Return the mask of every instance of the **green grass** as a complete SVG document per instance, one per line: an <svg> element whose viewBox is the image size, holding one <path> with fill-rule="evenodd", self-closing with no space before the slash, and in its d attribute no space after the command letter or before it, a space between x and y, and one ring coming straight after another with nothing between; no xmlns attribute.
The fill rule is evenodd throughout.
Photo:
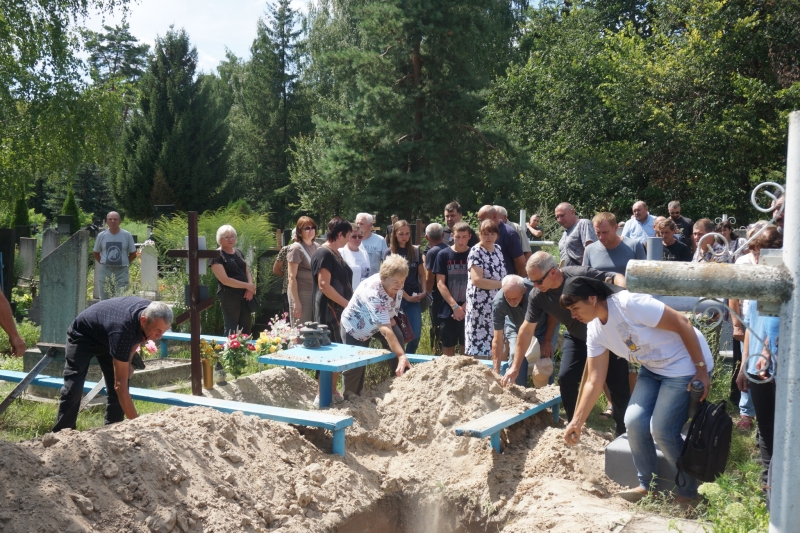
<svg viewBox="0 0 800 533"><path fill-rule="evenodd" d="M143 222L139 222L126 220L120 224L120 228L126 230L132 234L137 236L138 242L144 242L147 238L147 223Z"/></svg>
<svg viewBox="0 0 800 533"><path fill-rule="evenodd" d="M18 332L25 342L28 348L35 347L39 339L41 328L28 320L24 320L16 324ZM11 354L11 346L7 334L0 328L0 354Z"/></svg>

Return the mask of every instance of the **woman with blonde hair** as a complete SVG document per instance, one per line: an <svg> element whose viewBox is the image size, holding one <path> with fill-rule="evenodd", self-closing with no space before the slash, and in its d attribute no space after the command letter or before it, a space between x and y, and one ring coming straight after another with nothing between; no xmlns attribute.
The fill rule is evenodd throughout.
<svg viewBox="0 0 800 533"><path fill-rule="evenodd" d="M411 244L411 228L406 220L399 220L393 225L390 235L390 246L385 255L395 254L404 258L408 265L408 273L403 288L403 298L401 304L401 310L408 317L415 339L408 343L405 348L407 353L415 354L418 346L421 334L422 320L421 301L428 296L424 290L426 274L419 247Z"/></svg>
<svg viewBox="0 0 800 533"><path fill-rule="evenodd" d="M298 219L295 229L296 233L295 242L291 245L287 254L289 281L289 292L290 316L292 325L296 326L313 320L313 305L312 301L313 289L313 279L311 265L311 257L319 247L314 240L317 234L317 225L314 220L307 216L303 216Z"/></svg>

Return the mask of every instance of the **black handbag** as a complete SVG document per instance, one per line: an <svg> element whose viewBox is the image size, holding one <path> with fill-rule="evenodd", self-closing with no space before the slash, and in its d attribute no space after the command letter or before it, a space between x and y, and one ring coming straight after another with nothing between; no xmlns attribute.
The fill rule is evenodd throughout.
<svg viewBox="0 0 800 533"><path fill-rule="evenodd" d="M256 312L260 307L260 302L257 296L257 295L254 294L251 299L247 301L248 307L251 313L252 312Z"/></svg>
<svg viewBox="0 0 800 533"><path fill-rule="evenodd" d="M403 340L406 344L412 341L416 338L411 326L410 322L407 316L403 312L398 312L395 317L395 321L397 325L400 329L403 335Z"/></svg>

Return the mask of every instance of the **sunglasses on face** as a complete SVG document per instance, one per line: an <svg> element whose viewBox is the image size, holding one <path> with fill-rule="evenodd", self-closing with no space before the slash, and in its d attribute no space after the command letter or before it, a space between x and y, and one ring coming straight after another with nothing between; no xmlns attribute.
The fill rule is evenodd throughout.
<svg viewBox="0 0 800 533"><path fill-rule="evenodd" d="M362 240L363 238L363 236L361 235L351 235L350 238L353 239Z"/></svg>
<svg viewBox="0 0 800 533"><path fill-rule="evenodd" d="M548 270L541 279L537 280L532 280L533 284L536 285L541 285L547 277L551 271L552 269L552 268Z"/></svg>
<svg viewBox="0 0 800 533"><path fill-rule="evenodd" d="M306 231L316 231L317 229L316 225L311 227L304 227L303 230Z"/></svg>

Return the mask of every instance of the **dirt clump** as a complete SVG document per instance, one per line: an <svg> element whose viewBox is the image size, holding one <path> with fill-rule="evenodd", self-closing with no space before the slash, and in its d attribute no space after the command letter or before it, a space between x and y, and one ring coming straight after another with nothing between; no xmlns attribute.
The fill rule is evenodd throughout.
<svg viewBox="0 0 800 533"><path fill-rule="evenodd" d="M202 389L205 396L234 401L260 404L280 407L304 409L312 409L317 386L315 380L299 369L287 367L285 368L275 368L229 381L224 386L217 385L212 389Z"/></svg>

